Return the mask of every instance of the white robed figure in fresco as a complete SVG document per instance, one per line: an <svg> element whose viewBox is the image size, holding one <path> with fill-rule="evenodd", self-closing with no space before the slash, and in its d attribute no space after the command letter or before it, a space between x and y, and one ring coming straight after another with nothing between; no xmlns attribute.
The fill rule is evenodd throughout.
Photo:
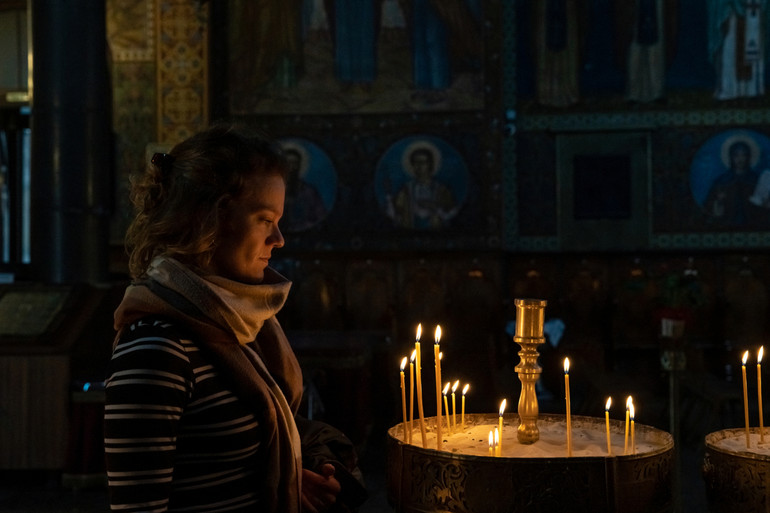
<svg viewBox="0 0 770 513"><path fill-rule="evenodd" d="M629 101L640 102L650 102L662 99L665 93L665 80L666 64L674 56L677 27L678 0L616 0L613 5L616 15L616 31L619 47L626 60L626 97Z"/></svg>
<svg viewBox="0 0 770 513"><path fill-rule="evenodd" d="M717 80L714 97L723 100L741 97L752 97L764 95L765 41L766 19L768 12L768 0L708 0L709 14L709 55L715 65Z"/></svg>

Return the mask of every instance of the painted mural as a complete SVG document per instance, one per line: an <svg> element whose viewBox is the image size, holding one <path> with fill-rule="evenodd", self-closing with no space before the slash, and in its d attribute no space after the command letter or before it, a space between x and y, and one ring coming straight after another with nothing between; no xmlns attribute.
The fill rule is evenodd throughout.
<svg viewBox="0 0 770 513"><path fill-rule="evenodd" d="M228 41L227 92L230 114L239 115L261 113L347 113L402 112L415 110L478 109L483 105L482 49L482 0L455 0L440 2L425 0L254 0L230 2L226 18Z"/></svg>

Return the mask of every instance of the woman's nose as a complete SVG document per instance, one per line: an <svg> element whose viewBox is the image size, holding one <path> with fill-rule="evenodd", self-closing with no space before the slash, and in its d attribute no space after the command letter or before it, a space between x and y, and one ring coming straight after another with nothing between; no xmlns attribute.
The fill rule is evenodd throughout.
<svg viewBox="0 0 770 513"><path fill-rule="evenodd" d="M285 240L278 226L276 224L273 231L271 235L271 241L275 247L283 247Z"/></svg>

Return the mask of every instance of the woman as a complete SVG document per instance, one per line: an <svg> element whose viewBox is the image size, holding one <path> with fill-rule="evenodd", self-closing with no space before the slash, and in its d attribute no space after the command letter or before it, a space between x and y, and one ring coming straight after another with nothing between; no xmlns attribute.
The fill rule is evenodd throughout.
<svg viewBox="0 0 770 513"><path fill-rule="evenodd" d="M168 154L156 154L144 176L132 184L132 198L137 214L127 233L130 272L133 280L115 314L116 338L106 387L105 448L112 510L124 511L221 511L320 512L335 507L343 478L359 486L347 471L356 469L352 448L344 454L345 461L317 458L303 470L300 435L294 418L303 392L300 367L275 316L286 300L291 283L268 266L273 249L283 247L284 240L278 225L283 211L287 165L277 146L266 139L233 126L217 125L182 142Z"/></svg>

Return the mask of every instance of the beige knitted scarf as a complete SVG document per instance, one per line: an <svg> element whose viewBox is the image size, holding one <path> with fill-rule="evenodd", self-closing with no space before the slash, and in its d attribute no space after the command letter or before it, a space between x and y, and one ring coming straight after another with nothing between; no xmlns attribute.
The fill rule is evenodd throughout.
<svg viewBox="0 0 770 513"><path fill-rule="evenodd" d="M210 357L224 379L228 379L239 398L252 408L260 421L267 458L263 495L267 512L296 512L300 511L301 461L299 436L293 417L298 408L302 393L302 377L299 365L286 337L275 316L285 302L291 282L268 267L262 284L248 285L213 276L202 277L172 258L159 257L152 262L145 280L130 285L115 313L115 328L120 336L122 330L136 320L150 315L166 317L178 324Z"/></svg>

